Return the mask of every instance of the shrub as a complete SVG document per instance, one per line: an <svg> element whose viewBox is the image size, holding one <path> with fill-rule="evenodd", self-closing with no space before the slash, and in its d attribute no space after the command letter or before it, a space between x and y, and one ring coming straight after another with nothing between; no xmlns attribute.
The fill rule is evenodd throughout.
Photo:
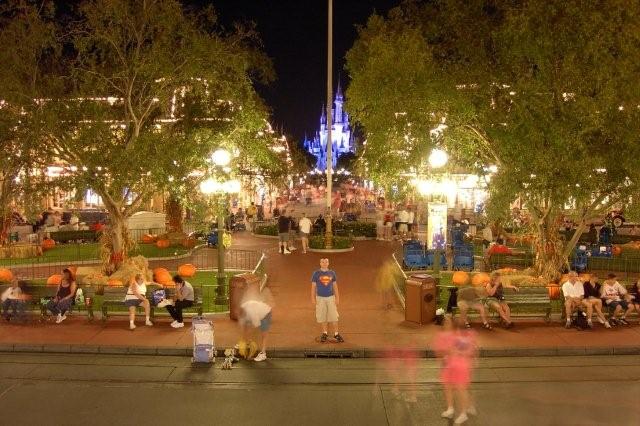
<svg viewBox="0 0 640 426"><path fill-rule="evenodd" d="M81 240L87 242L96 242L98 239L98 232L89 230L81 230L75 231L59 231L50 233L50 237L57 243L66 243L70 241L76 241Z"/></svg>
<svg viewBox="0 0 640 426"><path fill-rule="evenodd" d="M332 243L334 249L345 249L353 247L352 239L351 237L333 236L333 245ZM313 249L324 249L324 236L313 236L309 238L309 247Z"/></svg>
<svg viewBox="0 0 640 426"><path fill-rule="evenodd" d="M349 222L335 221L333 228L335 234L342 235L349 235L355 237L361 237L376 238L376 224L368 222Z"/></svg>
<svg viewBox="0 0 640 426"><path fill-rule="evenodd" d="M278 236L278 230L277 225L261 225L256 227L254 230L254 234L261 235Z"/></svg>

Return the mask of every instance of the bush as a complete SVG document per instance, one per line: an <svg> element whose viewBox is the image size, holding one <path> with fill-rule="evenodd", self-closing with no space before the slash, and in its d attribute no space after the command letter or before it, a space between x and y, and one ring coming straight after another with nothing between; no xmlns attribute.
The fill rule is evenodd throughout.
<svg viewBox="0 0 640 426"><path fill-rule="evenodd" d="M256 227L253 232L255 234L259 235L278 236L278 230L277 225L259 225L261 226L256 226Z"/></svg>
<svg viewBox="0 0 640 426"><path fill-rule="evenodd" d="M336 221L333 225L333 230L335 234L343 236L363 237L374 238L376 237L376 224L368 222L350 222Z"/></svg>
<svg viewBox="0 0 640 426"><path fill-rule="evenodd" d="M351 237L333 236L333 245L332 243L334 249L347 249L353 247L352 239ZM324 236L313 236L309 238L309 247L313 249L324 249Z"/></svg>
<svg viewBox="0 0 640 426"><path fill-rule="evenodd" d="M98 232L89 230L81 230L75 231L59 231L50 233L50 238L59 243L67 243L70 241L76 241L81 240L85 242L96 242L98 239Z"/></svg>

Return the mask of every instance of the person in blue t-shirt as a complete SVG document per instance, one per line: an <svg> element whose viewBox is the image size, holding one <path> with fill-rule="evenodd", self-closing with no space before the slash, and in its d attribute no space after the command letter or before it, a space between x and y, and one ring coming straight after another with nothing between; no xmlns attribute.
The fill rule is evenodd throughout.
<svg viewBox="0 0 640 426"><path fill-rule="evenodd" d="M322 324L322 334L320 338L320 342L326 342L328 338L328 323L332 323L334 331L334 339L338 342L344 342L344 340L338 331L338 316L337 306L339 303L339 295L336 272L329 269L329 261L326 257L320 260L320 269L315 271L312 276L311 283L311 303L315 306L316 312L316 319L318 323Z"/></svg>

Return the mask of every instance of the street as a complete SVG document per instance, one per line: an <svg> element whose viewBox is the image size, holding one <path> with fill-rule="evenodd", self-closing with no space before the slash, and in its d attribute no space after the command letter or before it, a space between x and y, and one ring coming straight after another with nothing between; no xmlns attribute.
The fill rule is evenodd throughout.
<svg viewBox="0 0 640 426"><path fill-rule="evenodd" d="M435 359L422 359L417 362L415 380L403 361L396 362L385 359L270 359L261 364L242 361L230 371L220 370L221 359L212 367L192 367L188 358L172 357L29 354L0 354L0 410L5 424L39 425L185 424L248 425L446 425L448 421L439 417L445 405L438 381L438 365ZM480 359L471 390L479 415L470 418L468 425L637 425L640 420L640 406L637 402L640 389L640 356L583 356L579 357L490 358ZM418 402L410 401L413 389Z"/></svg>

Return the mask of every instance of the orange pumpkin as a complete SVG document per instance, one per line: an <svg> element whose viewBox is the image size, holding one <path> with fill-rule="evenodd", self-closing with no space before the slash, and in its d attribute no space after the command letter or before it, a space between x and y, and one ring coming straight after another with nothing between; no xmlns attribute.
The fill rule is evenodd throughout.
<svg viewBox="0 0 640 426"><path fill-rule="evenodd" d="M170 246L171 245L169 240L167 239L157 240L156 245L157 247L162 249L165 248L169 248Z"/></svg>
<svg viewBox="0 0 640 426"><path fill-rule="evenodd" d="M182 242L183 247L190 249L194 248L196 244L196 240L193 238L185 238Z"/></svg>
<svg viewBox="0 0 640 426"><path fill-rule="evenodd" d="M149 234L146 234L142 236L142 242L148 244L154 243L156 241L157 237L157 236Z"/></svg>
<svg viewBox="0 0 640 426"><path fill-rule="evenodd" d="M167 269L163 268L154 268L153 273L154 281L162 285L169 285L169 286L173 283L171 274L170 273Z"/></svg>
<svg viewBox="0 0 640 426"><path fill-rule="evenodd" d="M558 284L554 283L550 283L547 287L548 292L550 300L558 300L560 297L560 287Z"/></svg>
<svg viewBox="0 0 640 426"><path fill-rule="evenodd" d="M178 273L181 277L186 278L192 277L195 275L196 271L196 267L192 264L182 264L178 269Z"/></svg>
<svg viewBox="0 0 640 426"><path fill-rule="evenodd" d="M113 278L108 280L107 285L110 287L123 287L123 281L119 279Z"/></svg>
<svg viewBox="0 0 640 426"><path fill-rule="evenodd" d="M0 282L11 282L13 279L13 274L11 270L4 268L0 268Z"/></svg>
<svg viewBox="0 0 640 426"><path fill-rule="evenodd" d="M619 256L622 252L622 247L618 245L614 245L612 249L612 252L614 256Z"/></svg>
<svg viewBox="0 0 640 426"><path fill-rule="evenodd" d="M59 286L62 280L62 275L58 274L54 274L48 278L46 284L49 286Z"/></svg>
<svg viewBox="0 0 640 426"><path fill-rule="evenodd" d="M463 271L455 271L452 277L452 281L454 285L459 286L463 286L467 284L469 280L469 275L467 272Z"/></svg>
<svg viewBox="0 0 640 426"><path fill-rule="evenodd" d="M47 238L48 239L44 239L42 243L42 248L43 250L47 250L51 249L55 247L56 243L53 239Z"/></svg>
<svg viewBox="0 0 640 426"><path fill-rule="evenodd" d="M472 285L475 286L483 286L487 284L490 280L490 276L486 273L482 272L477 272L479 273L474 274L472 278Z"/></svg>

